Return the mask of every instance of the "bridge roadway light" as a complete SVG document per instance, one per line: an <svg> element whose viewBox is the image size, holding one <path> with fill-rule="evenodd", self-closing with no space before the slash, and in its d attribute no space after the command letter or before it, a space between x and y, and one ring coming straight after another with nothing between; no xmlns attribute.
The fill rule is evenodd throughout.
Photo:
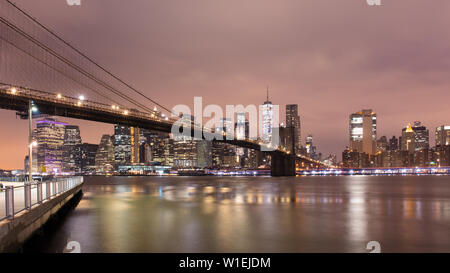
<svg viewBox="0 0 450 273"><path fill-rule="evenodd" d="M17 93L17 89L13 87L13 88L10 89L11 94L15 95Z"/></svg>
<svg viewBox="0 0 450 273"><path fill-rule="evenodd" d="M85 100L85 96L83 95L81 95L78 97L80 101L84 101Z"/></svg>
<svg viewBox="0 0 450 273"><path fill-rule="evenodd" d="M126 109L123 113L124 115L128 115L129 113L128 109L127 111Z"/></svg>
<svg viewBox="0 0 450 273"><path fill-rule="evenodd" d="M62 99L62 95L61 94L57 94L56 98L57 96L57 99Z"/></svg>
<svg viewBox="0 0 450 273"><path fill-rule="evenodd" d="M81 106L82 105L81 101L78 101L77 104L77 106Z"/></svg>
<svg viewBox="0 0 450 273"><path fill-rule="evenodd" d="M33 113L34 112L37 112L38 110L38 108L37 107L33 105L31 109Z"/></svg>

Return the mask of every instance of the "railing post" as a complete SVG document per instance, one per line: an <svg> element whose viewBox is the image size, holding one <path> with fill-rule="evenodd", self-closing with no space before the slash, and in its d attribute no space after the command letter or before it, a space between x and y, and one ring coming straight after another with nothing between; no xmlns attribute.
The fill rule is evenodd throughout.
<svg viewBox="0 0 450 273"><path fill-rule="evenodd" d="M14 187L12 186L7 186L6 188L5 197L5 201L6 217L13 219L14 217Z"/></svg>
<svg viewBox="0 0 450 273"><path fill-rule="evenodd" d="M57 194L56 191L57 186L55 181L50 182L52 183L53 189L53 196L55 196Z"/></svg>
<svg viewBox="0 0 450 273"><path fill-rule="evenodd" d="M30 208L31 210L31 183L25 183L24 193L25 195L25 208L29 210Z"/></svg>
<svg viewBox="0 0 450 273"><path fill-rule="evenodd" d="M46 201L48 199L50 199L51 193L51 187L50 182L46 182L46 199L45 197Z"/></svg>
<svg viewBox="0 0 450 273"><path fill-rule="evenodd" d="M38 204L41 204L43 200L42 187L42 182L38 182L37 185L37 200Z"/></svg>

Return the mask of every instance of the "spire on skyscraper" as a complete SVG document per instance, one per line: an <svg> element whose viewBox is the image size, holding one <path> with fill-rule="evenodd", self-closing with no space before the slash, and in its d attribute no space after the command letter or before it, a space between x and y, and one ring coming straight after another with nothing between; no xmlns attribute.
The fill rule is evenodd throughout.
<svg viewBox="0 0 450 273"><path fill-rule="evenodd" d="M269 87L267 84L266 95L266 102L265 100L264 104L272 104L270 100L269 102Z"/></svg>

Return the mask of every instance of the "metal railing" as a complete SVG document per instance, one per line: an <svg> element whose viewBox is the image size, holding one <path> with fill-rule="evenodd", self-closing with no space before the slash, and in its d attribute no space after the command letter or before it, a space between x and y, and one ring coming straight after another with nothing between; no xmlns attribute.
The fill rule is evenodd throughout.
<svg viewBox="0 0 450 273"><path fill-rule="evenodd" d="M83 183L83 177L70 177L68 178L57 178L50 181L26 183L19 186L8 186L0 190L0 221L6 219L13 219L16 214L26 210L30 210L33 206L42 204L42 203L71 189Z"/></svg>

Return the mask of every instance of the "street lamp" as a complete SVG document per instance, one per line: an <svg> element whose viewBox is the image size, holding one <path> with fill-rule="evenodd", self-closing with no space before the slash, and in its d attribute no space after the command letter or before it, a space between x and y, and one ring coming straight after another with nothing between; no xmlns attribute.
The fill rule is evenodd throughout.
<svg viewBox="0 0 450 273"><path fill-rule="evenodd" d="M15 95L17 93L17 89L13 87L13 88L10 89L11 94Z"/></svg>
<svg viewBox="0 0 450 273"><path fill-rule="evenodd" d="M33 164L32 147L37 145L37 141L33 141L32 130L33 132L32 121L32 116L33 112L37 112L38 110L38 108L34 105L33 101L29 101L29 107L28 111L29 117L29 177L28 182L31 183L33 179L32 178L32 168Z"/></svg>

